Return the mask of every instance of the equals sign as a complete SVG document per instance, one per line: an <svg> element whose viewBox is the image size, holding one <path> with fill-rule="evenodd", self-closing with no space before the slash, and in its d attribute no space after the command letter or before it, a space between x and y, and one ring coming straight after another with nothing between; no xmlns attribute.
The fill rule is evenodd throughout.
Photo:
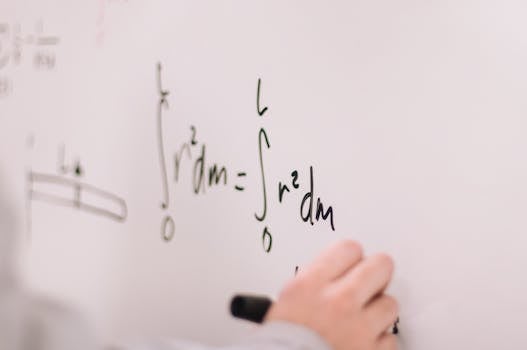
<svg viewBox="0 0 527 350"><path fill-rule="evenodd" d="M237 185L233 188L235 188L235 190L240 191L244 191L244 187L242 186ZM239 178L244 177L247 175L245 172L240 172L238 173L237 174L237 175Z"/></svg>

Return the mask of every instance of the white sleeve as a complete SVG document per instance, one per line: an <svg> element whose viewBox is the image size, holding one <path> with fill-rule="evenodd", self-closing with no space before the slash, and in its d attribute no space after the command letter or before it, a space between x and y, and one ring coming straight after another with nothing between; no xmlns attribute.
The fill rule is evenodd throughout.
<svg viewBox="0 0 527 350"><path fill-rule="evenodd" d="M292 323L277 321L273 321L265 324L259 329L238 344L225 348L231 350L262 350L266 349L295 350L332 350L322 337L312 330L306 327Z"/></svg>
<svg viewBox="0 0 527 350"><path fill-rule="evenodd" d="M97 346L89 325L77 312L57 302L43 298L36 297L12 287L0 285L0 349L5 350L94 350Z"/></svg>
<svg viewBox="0 0 527 350"><path fill-rule="evenodd" d="M272 321L265 324L247 336L242 340L227 346L212 347L186 341L174 340L169 340L119 348L123 350L267 350L271 349L276 350L331 350L330 346L315 332L305 327L287 322Z"/></svg>

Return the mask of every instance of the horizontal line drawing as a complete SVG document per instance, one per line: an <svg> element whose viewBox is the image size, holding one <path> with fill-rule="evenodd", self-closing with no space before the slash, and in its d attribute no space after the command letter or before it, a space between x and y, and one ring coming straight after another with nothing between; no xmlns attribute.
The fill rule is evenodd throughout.
<svg viewBox="0 0 527 350"><path fill-rule="evenodd" d="M59 44L60 40L59 38L53 37L41 37L37 39L37 44L45 46L46 45L55 45Z"/></svg>
<svg viewBox="0 0 527 350"><path fill-rule="evenodd" d="M73 208L121 222L125 221L127 217L127 205L124 199L114 194L96 187L92 185L63 177L58 175L34 172L30 171L28 175L29 187L28 191L29 199L45 202L50 204ZM36 185L43 187L53 185L58 189L65 191L72 190L71 195L60 193L53 193L39 189L35 190ZM95 200L98 204L89 203L85 197ZM107 204L116 208L114 209L109 208L102 204Z"/></svg>

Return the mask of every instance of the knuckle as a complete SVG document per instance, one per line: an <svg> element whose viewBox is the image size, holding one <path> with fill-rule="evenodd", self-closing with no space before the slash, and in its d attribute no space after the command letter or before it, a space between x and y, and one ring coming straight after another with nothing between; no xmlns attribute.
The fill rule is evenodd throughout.
<svg viewBox="0 0 527 350"><path fill-rule="evenodd" d="M327 303L337 308L347 308L345 309L353 308L355 305L353 294L353 290L350 290L350 288L339 288L330 290L325 294L325 298Z"/></svg>
<svg viewBox="0 0 527 350"><path fill-rule="evenodd" d="M386 296L385 299L386 309L387 313L391 316L396 317L399 312L399 305L397 301L394 297L390 296Z"/></svg>
<svg viewBox="0 0 527 350"><path fill-rule="evenodd" d="M354 283L348 283L337 291L334 297L337 301L343 305L348 305L351 307L361 307L360 302L358 297L359 293L359 287Z"/></svg>
<svg viewBox="0 0 527 350"><path fill-rule="evenodd" d="M376 260L378 263L378 265L387 270L391 272L394 270L394 263L393 258L389 255L385 253L380 253L375 256Z"/></svg>
<svg viewBox="0 0 527 350"><path fill-rule="evenodd" d="M362 246L357 242L352 240L344 240L339 243L340 248L349 252L355 253L356 254L360 256L362 256L363 250Z"/></svg>

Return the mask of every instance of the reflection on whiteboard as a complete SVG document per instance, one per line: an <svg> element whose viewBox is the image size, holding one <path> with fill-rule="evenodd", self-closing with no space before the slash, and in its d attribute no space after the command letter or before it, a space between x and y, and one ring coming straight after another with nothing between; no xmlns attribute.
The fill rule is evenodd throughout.
<svg viewBox="0 0 527 350"><path fill-rule="evenodd" d="M15 67L29 64L27 58L29 50L31 53L31 59L34 69L38 71L51 71L55 69L57 60L56 58L55 47L60 44L60 37L53 35L46 35L44 29L44 22L41 20L33 23L34 29L30 30L25 26L18 22L12 23L4 22L0 22L0 99L8 97L13 91L14 85L12 76L6 72L12 73L12 69Z"/></svg>

